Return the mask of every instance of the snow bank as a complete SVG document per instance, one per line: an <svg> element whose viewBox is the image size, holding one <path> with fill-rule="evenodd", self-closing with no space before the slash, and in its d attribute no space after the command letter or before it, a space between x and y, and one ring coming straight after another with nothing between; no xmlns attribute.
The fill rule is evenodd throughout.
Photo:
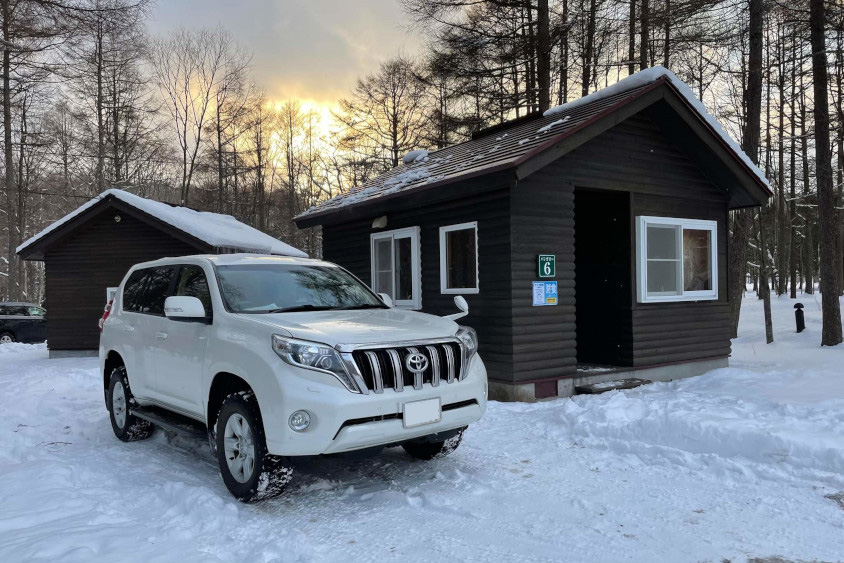
<svg viewBox="0 0 844 563"><path fill-rule="evenodd" d="M197 211L184 207L175 207L165 203L143 198L125 191L110 188L67 215L56 221L46 228L17 247L18 252L37 241L90 208L106 197L111 196L170 225L215 247L236 249L242 251L300 257L307 257L306 253L245 224L228 215Z"/></svg>
<svg viewBox="0 0 844 563"><path fill-rule="evenodd" d="M651 83L662 77L666 78L705 120L712 130L722 138L764 185L770 189L769 182L763 173L744 152L740 146L722 127L718 121L707 110L703 103L698 99L690 88L670 70L660 66L656 66L635 73L605 88L573 101L546 110L543 115L547 117L572 110L585 104L619 94L625 91Z"/></svg>

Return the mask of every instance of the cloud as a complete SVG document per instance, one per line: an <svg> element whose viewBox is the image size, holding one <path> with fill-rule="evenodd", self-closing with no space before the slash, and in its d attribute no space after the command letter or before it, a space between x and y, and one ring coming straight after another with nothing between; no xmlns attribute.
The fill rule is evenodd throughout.
<svg viewBox="0 0 844 563"><path fill-rule="evenodd" d="M189 28L222 25L245 47L253 52L252 66L254 79L274 98L299 97L330 103L347 94L357 77L375 71L381 61L401 51L414 52L420 43L418 38L407 34L403 29L404 18L398 0L242 0L170 0L157 5L150 27L153 33L160 33L181 26Z"/></svg>

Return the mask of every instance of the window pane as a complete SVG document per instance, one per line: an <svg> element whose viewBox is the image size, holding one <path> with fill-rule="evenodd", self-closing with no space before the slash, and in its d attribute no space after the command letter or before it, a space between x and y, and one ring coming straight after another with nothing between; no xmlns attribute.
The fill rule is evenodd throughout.
<svg viewBox="0 0 844 563"><path fill-rule="evenodd" d="M678 282L677 261L648 261L647 266L647 293L678 293Z"/></svg>
<svg viewBox="0 0 844 563"><path fill-rule="evenodd" d="M316 266L289 264L256 264L237 266L218 266L217 270L224 299L230 309L235 312L256 314L303 310L311 308L326 309L361 308L380 308L384 305L362 284L350 274L341 268L334 266Z"/></svg>
<svg viewBox="0 0 844 563"><path fill-rule="evenodd" d="M151 270L144 269L142 270L136 270L127 281L124 288L122 303L123 310L128 311L138 311L140 305L139 301L146 283L148 274Z"/></svg>
<svg viewBox="0 0 844 563"><path fill-rule="evenodd" d="M476 288L476 240L474 228L446 232L446 243L447 289L472 288Z"/></svg>
<svg viewBox="0 0 844 563"><path fill-rule="evenodd" d="M703 291L712 289L711 246L711 231L707 230L689 229L683 231L684 291Z"/></svg>
<svg viewBox="0 0 844 563"><path fill-rule="evenodd" d="M197 266L185 266L182 270L176 289L175 295L196 297L201 301L205 309L207 315L211 314L212 308L209 288L205 274L201 267Z"/></svg>
<svg viewBox="0 0 844 563"><path fill-rule="evenodd" d="M397 294L393 299L404 300L412 300L412 284L413 280L412 267L412 241L410 237L395 239L396 288Z"/></svg>
<svg viewBox="0 0 844 563"><path fill-rule="evenodd" d="M375 253L376 275L373 281L373 289L377 292L385 293L393 297L393 285L392 281L393 277L392 244L392 240L388 238L386 239L378 239L375 243Z"/></svg>
<svg viewBox="0 0 844 563"><path fill-rule="evenodd" d="M164 309L164 305L174 272L174 267L163 267L156 268L151 272L149 285L146 291L139 312L157 315L163 315Z"/></svg>
<svg viewBox="0 0 844 563"><path fill-rule="evenodd" d="M674 226L666 226L648 225L647 230L647 259L677 259L681 258L677 254L677 247L678 229Z"/></svg>

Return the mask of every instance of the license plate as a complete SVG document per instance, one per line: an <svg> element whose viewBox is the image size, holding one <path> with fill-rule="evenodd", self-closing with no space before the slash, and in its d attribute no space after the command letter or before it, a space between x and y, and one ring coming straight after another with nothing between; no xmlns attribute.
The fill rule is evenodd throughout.
<svg viewBox="0 0 844 563"><path fill-rule="evenodd" d="M434 398L425 400L411 402L403 404L403 424L405 428L409 428L441 421L441 403L439 398Z"/></svg>

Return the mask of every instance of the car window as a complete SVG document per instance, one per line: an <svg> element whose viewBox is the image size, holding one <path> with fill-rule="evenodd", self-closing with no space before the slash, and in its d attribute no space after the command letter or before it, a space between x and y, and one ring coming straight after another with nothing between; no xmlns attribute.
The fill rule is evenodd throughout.
<svg viewBox="0 0 844 563"><path fill-rule="evenodd" d="M169 293L172 280L173 280L175 267L170 266L153 268L149 278L149 282L140 305L139 312L155 315L164 315L164 303Z"/></svg>
<svg viewBox="0 0 844 563"><path fill-rule="evenodd" d="M11 316L29 316L28 308L24 306L10 305L6 305L4 306L0 306L0 315Z"/></svg>
<svg viewBox="0 0 844 563"><path fill-rule="evenodd" d="M212 309L210 292L206 276L203 270L200 266L192 265L187 265L182 267L178 282L176 286L174 295L181 296L189 296L198 298L202 303L205 309L207 315L211 315Z"/></svg>
<svg viewBox="0 0 844 563"><path fill-rule="evenodd" d="M46 311L43 309L39 307L28 307L28 312L29 316L43 318L45 315Z"/></svg>
<svg viewBox="0 0 844 563"><path fill-rule="evenodd" d="M368 288L346 271L337 266L293 264L250 264L246 265L217 266L217 271L223 297L230 310L237 313L262 313L330 309L384 308L385 306Z"/></svg>
<svg viewBox="0 0 844 563"><path fill-rule="evenodd" d="M148 275L151 271L150 269L140 269L132 273L124 286L122 304L123 311L131 311L135 312L139 311L140 305L140 299L142 296L144 287L147 281Z"/></svg>

